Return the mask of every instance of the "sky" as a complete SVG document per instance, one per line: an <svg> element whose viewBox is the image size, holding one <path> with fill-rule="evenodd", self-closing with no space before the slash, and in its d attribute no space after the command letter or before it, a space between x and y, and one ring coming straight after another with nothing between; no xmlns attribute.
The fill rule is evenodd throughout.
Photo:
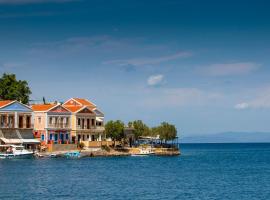
<svg viewBox="0 0 270 200"><path fill-rule="evenodd" d="M49 101L64 101L72 97L87 98L95 103L105 114L106 120L122 119L125 123L131 120L141 119L150 126L158 125L162 120L176 125L179 136L185 136L233 131L255 131L270 132L270 69L269 65L270 41L270 2L258 0L254 1L166 0L113 0L109 1L101 0L0 0L0 73L15 73L18 79L27 80L32 90L31 100L41 100L43 96Z"/></svg>

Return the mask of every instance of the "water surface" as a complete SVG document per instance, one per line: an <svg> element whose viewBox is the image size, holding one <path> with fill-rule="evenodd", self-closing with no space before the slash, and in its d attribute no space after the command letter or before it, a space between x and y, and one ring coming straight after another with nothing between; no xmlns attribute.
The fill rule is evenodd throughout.
<svg viewBox="0 0 270 200"><path fill-rule="evenodd" d="M258 199L270 199L270 144L183 144L181 147L182 155L177 157L131 157L99 158L88 158L76 160L56 159L22 160L4 160L0 161L0 199L95 199L184 199L229 199L233 200Z"/></svg>

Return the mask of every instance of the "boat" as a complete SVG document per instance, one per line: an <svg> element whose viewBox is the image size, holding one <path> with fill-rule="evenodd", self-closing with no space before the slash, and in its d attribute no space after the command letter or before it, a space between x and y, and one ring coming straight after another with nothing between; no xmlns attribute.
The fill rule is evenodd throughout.
<svg viewBox="0 0 270 200"><path fill-rule="evenodd" d="M69 152L64 154L65 157L68 158L80 158L80 152L76 151L72 152Z"/></svg>
<svg viewBox="0 0 270 200"><path fill-rule="evenodd" d="M19 159L33 158L34 152L30 151L25 149L24 146L12 145L0 145L0 159L4 159L21 158Z"/></svg>
<svg viewBox="0 0 270 200"><path fill-rule="evenodd" d="M139 152L137 153L132 153L131 156L146 156L153 155L154 154L154 150L153 152L152 148L145 148L141 147L143 148L139 148Z"/></svg>

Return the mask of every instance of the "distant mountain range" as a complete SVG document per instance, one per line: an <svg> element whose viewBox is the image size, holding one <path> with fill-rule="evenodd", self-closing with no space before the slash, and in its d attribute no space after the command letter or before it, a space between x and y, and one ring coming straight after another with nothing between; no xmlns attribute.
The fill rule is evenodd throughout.
<svg viewBox="0 0 270 200"><path fill-rule="evenodd" d="M255 143L270 142L270 133L262 132L225 132L223 133L214 134L202 135L197 135L184 137L180 139L180 143Z"/></svg>

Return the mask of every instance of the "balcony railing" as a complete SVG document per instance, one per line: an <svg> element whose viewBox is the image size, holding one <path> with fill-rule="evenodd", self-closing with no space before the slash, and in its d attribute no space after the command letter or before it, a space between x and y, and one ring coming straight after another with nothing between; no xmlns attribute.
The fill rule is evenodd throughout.
<svg viewBox="0 0 270 200"><path fill-rule="evenodd" d="M85 127L77 125L77 130L102 130L105 128L102 126L91 126L89 127L85 126Z"/></svg>
<svg viewBox="0 0 270 200"><path fill-rule="evenodd" d="M48 128L64 128L69 129L70 128L70 124L64 123L51 123L53 124L48 124Z"/></svg>
<svg viewBox="0 0 270 200"><path fill-rule="evenodd" d="M25 129L31 129L35 126L32 124L20 124L19 123L18 128Z"/></svg>
<svg viewBox="0 0 270 200"><path fill-rule="evenodd" d="M32 129L33 128L33 124L18 124L18 128L23 129ZM0 128L15 128L15 125L12 123L1 123L0 126Z"/></svg>
<svg viewBox="0 0 270 200"><path fill-rule="evenodd" d="M0 126L0 128L14 128L15 127L13 123L1 123Z"/></svg>

